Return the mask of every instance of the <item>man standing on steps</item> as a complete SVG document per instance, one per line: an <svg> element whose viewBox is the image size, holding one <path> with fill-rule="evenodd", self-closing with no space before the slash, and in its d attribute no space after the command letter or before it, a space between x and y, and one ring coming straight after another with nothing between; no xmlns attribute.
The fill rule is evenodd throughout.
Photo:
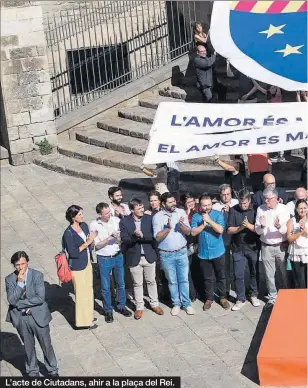
<svg viewBox="0 0 308 388"><path fill-rule="evenodd" d="M122 189L119 187L113 186L108 189L108 196L111 202L110 205L111 215L114 216L119 217L120 219L130 214L130 212L129 208L127 204L122 203L123 198Z"/></svg>
<svg viewBox="0 0 308 388"><path fill-rule="evenodd" d="M225 271L225 249L222 235L223 235L225 224L224 218L221 212L212 209L212 199L207 195L201 195L199 202L201 213L197 213L193 215L191 225L192 230L191 232L192 236L198 236L198 256L200 260L200 267L204 279L205 297L205 302L203 308L204 311L210 309L214 299L214 274L215 274L217 290L221 306L225 309L229 309L230 307L227 297Z"/></svg>
<svg viewBox="0 0 308 388"><path fill-rule="evenodd" d="M158 243L158 249L160 257L160 263L167 279L173 305L171 315L175 316L179 314L182 305L188 315L193 315L195 312L191 305L191 301L189 297L189 284L188 277L189 265L187 249L187 243L186 236L190 235L190 225L185 211L176 207L176 201L172 193L167 192L161 195L161 200L162 210L157 213L153 218L153 226L154 236Z"/></svg>
<svg viewBox="0 0 308 388"><path fill-rule="evenodd" d="M203 98L204 102L208 102L209 103L213 102L213 95L212 91L213 87L213 73L212 68L215 62L216 58L216 51L209 57L207 55L207 49L202 45L197 46L197 54L194 60L194 65L196 70L197 82L197 88L201 91Z"/></svg>

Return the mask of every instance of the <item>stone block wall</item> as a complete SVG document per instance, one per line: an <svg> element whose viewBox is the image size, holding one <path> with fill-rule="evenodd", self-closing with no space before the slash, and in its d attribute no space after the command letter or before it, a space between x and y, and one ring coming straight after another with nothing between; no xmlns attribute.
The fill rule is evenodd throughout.
<svg viewBox="0 0 308 388"><path fill-rule="evenodd" d="M37 143L46 138L54 148L57 144L57 139L52 96L46 40L43 25L42 7L39 1L11 0L3 0L1 6L1 102L2 119L1 126L1 139L4 146L9 149L11 163L15 165L28 163L32 162L33 157L38 151Z"/></svg>

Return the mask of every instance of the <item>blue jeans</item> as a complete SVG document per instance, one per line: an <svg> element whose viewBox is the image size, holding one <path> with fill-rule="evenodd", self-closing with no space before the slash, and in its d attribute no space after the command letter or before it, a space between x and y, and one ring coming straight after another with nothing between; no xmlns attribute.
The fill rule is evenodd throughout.
<svg viewBox="0 0 308 388"><path fill-rule="evenodd" d="M124 255L120 254L113 258L101 256L97 255L97 260L99 268L100 273L101 285L101 292L103 303L103 307L105 313L113 311L110 288L110 278L111 270L113 270L114 275L116 283L116 295L117 309L123 309L126 304L126 298L124 276L124 267L123 256Z"/></svg>
<svg viewBox="0 0 308 388"><path fill-rule="evenodd" d="M248 265L250 275L250 279L248 287L248 293L250 297L258 295L258 291L256 277L256 271L257 259L258 257L257 252L247 247L242 247L240 252L233 252L234 267L235 285L237 295L237 299L242 302L245 302L246 298L245 287L245 274L246 260Z"/></svg>
<svg viewBox="0 0 308 388"><path fill-rule="evenodd" d="M171 299L174 306L181 306L181 305L185 308L191 305L191 301L189 297L189 283L188 279L189 265L188 261L187 248L185 248L180 251L172 253L160 251L160 265L163 270L168 281L169 290L171 295Z"/></svg>

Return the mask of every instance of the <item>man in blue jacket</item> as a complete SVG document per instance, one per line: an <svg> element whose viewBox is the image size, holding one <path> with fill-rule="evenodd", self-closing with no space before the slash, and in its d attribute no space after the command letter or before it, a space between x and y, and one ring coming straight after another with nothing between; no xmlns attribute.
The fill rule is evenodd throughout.
<svg viewBox="0 0 308 388"><path fill-rule="evenodd" d="M212 209L212 201L209 195L202 195L199 199L201 214L197 213L193 215L191 225L192 230L191 231L192 236L198 236L198 256L200 260L200 267L204 278L205 294L205 302L203 308L204 311L210 309L214 299L214 292L213 271L216 278L216 285L218 292L221 306L225 309L229 309L230 305L227 299L225 268L225 249L223 239L223 234L225 226L224 216L221 212Z"/></svg>

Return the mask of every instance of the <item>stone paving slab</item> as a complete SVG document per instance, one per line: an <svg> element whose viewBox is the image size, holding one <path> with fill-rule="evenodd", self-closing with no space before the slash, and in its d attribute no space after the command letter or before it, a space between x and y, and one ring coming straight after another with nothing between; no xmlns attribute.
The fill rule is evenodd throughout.
<svg viewBox="0 0 308 388"><path fill-rule="evenodd" d="M202 312L202 301L195 302L196 316L188 316L182 310L177 318L171 316L168 307L163 305L165 316L159 316L146 309L143 318L139 321L114 313L114 324L106 324L101 313L101 302L98 295L95 314L99 328L93 331L75 331L69 323L74 317L74 297L69 286L59 287L54 264L54 255L60 250L60 238L67 223L64 216L66 208L74 202L84 208L86 222L90 222L95 216L95 205L101 201L108 201L107 192L109 185L60 174L35 165L17 166L5 166L1 168L1 335L1 375L10 376L20 376L24 366L24 348L14 328L5 321L7 306L4 283L4 277L12 271L10 257L16 250L26 250L30 256L30 265L44 272L47 299L53 318L50 327L52 340L59 364L61 376L103 376L178 375L182 377L182 388L234 388L257 387L254 380L256 349L251 349L250 344L262 312L262 308L254 308L249 304L240 312L225 311L216 303L208 313ZM145 194L132 190L124 190L125 198L140 196L145 200ZM38 359L43 363L42 350L37 346ZM244 364L248 371L249 379L241 373Z"/></svg>

